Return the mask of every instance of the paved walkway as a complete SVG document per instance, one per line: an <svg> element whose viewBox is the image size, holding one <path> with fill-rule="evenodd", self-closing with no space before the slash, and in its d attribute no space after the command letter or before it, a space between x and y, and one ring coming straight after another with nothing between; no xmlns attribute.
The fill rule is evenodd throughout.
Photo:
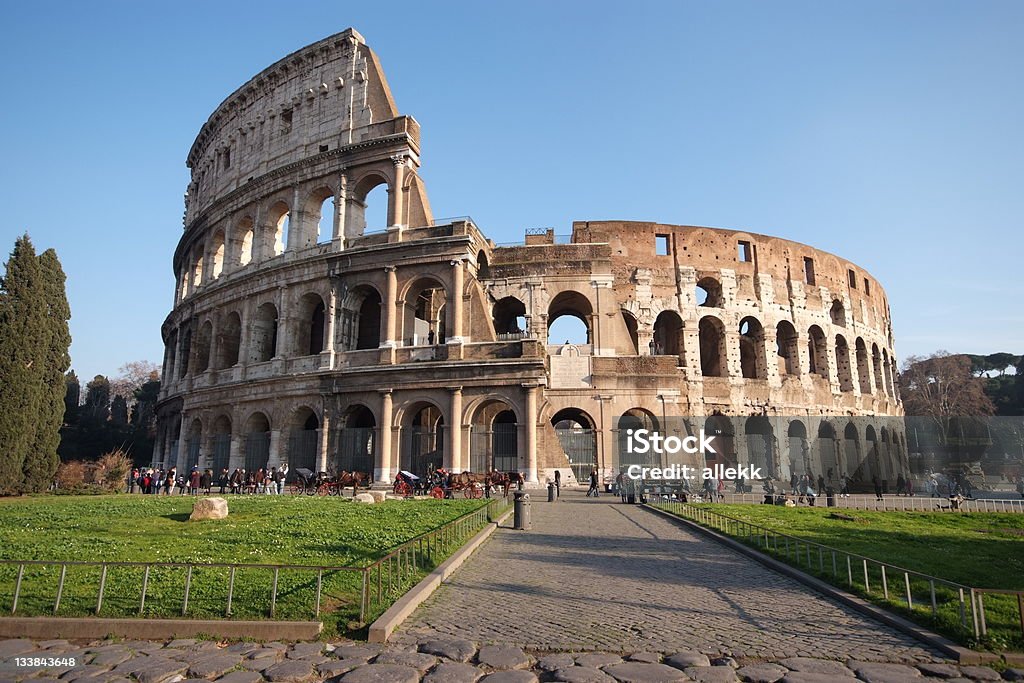
<svg viewBox="0 0 1024 683"><path fill-rule="evenodd" d="M576 492L566 492L556 504L536 501L532 504L533 530L526 532L502 528L394 635L398 642L411 644L432 636L458 637L481 643L508 643L536 650L595 650L616 652L698 650L748 658L816 657L897 662L931 660L939 654L904 635L847 608L716 543L695 534L639 506L623 505L612 495L590 500Z"/></svg>

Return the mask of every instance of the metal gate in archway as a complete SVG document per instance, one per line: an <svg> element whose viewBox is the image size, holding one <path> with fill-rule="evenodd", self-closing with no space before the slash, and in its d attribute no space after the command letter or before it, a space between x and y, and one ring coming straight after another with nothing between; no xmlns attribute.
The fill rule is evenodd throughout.
<svg viewBox="0 0 1024 683"><path fill-rule="evenodd" d="M502 472L519 472L518 441L518 425L498 423L493 425L492 430L482 431L475 431L471 432L470 457L470 470L474 472L487 472L493 469Z"/></svg>
<svg viewBox="0 0 1024 683"><path fill-rule="evenodd" d="M361 472L374 473L374 446L376 429L371 427L347 427L341 429L339 433L339 447L335 467L336 471Z"/></svg>
<svg viewBox="0 0 1024 683"><path fill-rule="evenodd" d="M588 481L592 470L597 466L596 430L588 429L555 429L560 445L568 457L571 468L578 482L583 483Z"/></svg>
<svg viewBox="0 0 1024 683"><path fill-rule="evenodd" d="M431 470L435 470L443 467L444 437L444 428L442 424L435 428L423 427L411 427L404 430L407 435L407 441L405 455L402 460L405 467L414 474L423 477Z"/></svg>

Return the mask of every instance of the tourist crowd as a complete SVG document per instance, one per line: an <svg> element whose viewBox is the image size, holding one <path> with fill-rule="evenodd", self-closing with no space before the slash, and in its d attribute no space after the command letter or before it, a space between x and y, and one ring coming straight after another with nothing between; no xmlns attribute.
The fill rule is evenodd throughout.
<svg viewBox="0 0 1024 683"><path fill-rule="evenodd" d="M175 467L165 470L161 468L134 468L128 476L126 483L126 492L136 494L188 495L211 494L216 487L219 494L283 494L289 470L287 463L283 463L280 468L276 466L247 471L243 468L236 468L231 473L224 467L218 476L209 468L201 470L196 466L186 475L180 475Z"/></svg>

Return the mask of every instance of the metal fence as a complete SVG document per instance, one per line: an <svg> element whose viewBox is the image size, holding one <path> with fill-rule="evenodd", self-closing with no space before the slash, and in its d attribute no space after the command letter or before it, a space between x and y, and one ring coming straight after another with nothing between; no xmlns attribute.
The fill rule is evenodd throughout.
<svg viewBox="0 0 1024 683"><path fill-rule="evenodd" d="M560 445L568 457L570 466L578 482L586 482L589 478L591 471L597 467L597 452L596 448L597 434L595 430L587 429L555 429Z"/></svg>
<svg viewBox="0 0 1024 683"><path fill-rule="evenodd" d="M508 425L496 424L492 431L473 431L471 435L470 462L470 469L474 472L488 472L494 469L504 472L519 471L517 425L512 424Z"/></svg>
<svg viewBox="0 0 1024 683"><path fill-rule="evenodd" d="M89 581L88 614L127 616L128 606L138 616L167 616L166 610L158 612L154 602L165 608L172 599L183 617L237 616L236 605L261 604L264 617L277 618L283 602L287 601L285 618L319 617L325 606L325 591L329 582L348 587L358 595L358 626L364 625L404 593L425 572L430 570L485 524L496 519L508 508L508 501L496 499L475 510L391 549L387 554L363 566L336 566L221 563L59 561L47 560L0 560L0 569L15 571L9 614L16 615L25 602L31 602L30 612L63 613L81 613L83 598L79 589L74 597L78 610L68 610L68 572L73 571L95 573L95 582ZM48 597L38 590L25 595L25 581L46 584L51 574L58 574ZM111 602L121 609L111 610Z"/></svg>
<svg viewBox="0 0 1024 683"><path fill-rule="evenodd" d="M261 468L266 466L269 458L269 449L271 436L269 432L253 432L248 434L247 433L245 445L244 469L248 472L254 472Z"/></svg>
<svg viewBox="0 0 1024 683"><path fill-rule="evenodd" d="M320 430L293 430L289 437L288 461L290 469L305 468L315 472L319 469L317 465L318 457ZM260 466L266 466L265 462Z"/></svg>
<svg viewBox="0 0 1024 683"><path fill-rule="evenodd" d="M339 447L337 455L336 469L350 472L354 471L372 473L374 469L375 428L359 428L350 427L339 430Z"/></svg>
<svg viewBox="0 0 1024 683"><path fill-rule="evenodd" d="M840 497L837 493L834 497L834 507L841 508L882 511L963 512L1024 513L1024 500L1018 499L978 498L966 499L954 505L948 497L904 496L884 495L882 500L878 500L876 496L864 494L852 494L848 497ZM725 492L719 502L739 504L761 504L764 500L764 493L743 493ZM816 505L824 506L827 502L825 495L820 493L815 498ZM798 497L789 493L788 498L797 502Z"/></svg>
<svg viewBox="0 0 1024 683"><path fill-rule="evenodd" d="M229 467L231 439L231 434L218 434L213 437L211 442L212 458L211 467L216 475L219 475L222 470Z"/></svg>
<svg viewBox="0 0 1024 683"><path fill-rule="evenodd" d="M993 589L979 589L780 532L702 507L676 502L658 502L654 506L716 530L803 569L829 579L834 583L905 609L912 614L929 617L935 622L958 630L961 634L978 638L986 637L989 631L983 594L1014 596L1018 613L1021 636L1024 637L1024 591Z"/></svg>

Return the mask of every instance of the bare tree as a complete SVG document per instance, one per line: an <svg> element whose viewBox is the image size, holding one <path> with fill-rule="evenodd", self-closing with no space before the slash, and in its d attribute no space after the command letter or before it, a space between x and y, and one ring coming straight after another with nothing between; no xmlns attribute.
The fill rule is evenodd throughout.
<svg viewBox="0 0 1024 683"><path fill-rule="evenodd" d="M987 421L983 419L994 414L996 407L985 392L985 379L973 375L971 359L965 355L952 355L945 351L939 351L927 357L912 356L905 359L899 381L904 408L910 422L917 418L926 418L925 422L934 426L925 430L933 433L937 445L964 448L974 440L978 446L983 440L971 436L981 430L987 435Z"/></svg>
<svg viewBox="0 0 1024 683"><path fill-rule="evenodd" d="M130 408L136 401L135 392L148 382L160 379L160 366L155 363L144 360L128 362L119 368L119 375L110 380L110 390L111 396L122 396Z"/></svg>

